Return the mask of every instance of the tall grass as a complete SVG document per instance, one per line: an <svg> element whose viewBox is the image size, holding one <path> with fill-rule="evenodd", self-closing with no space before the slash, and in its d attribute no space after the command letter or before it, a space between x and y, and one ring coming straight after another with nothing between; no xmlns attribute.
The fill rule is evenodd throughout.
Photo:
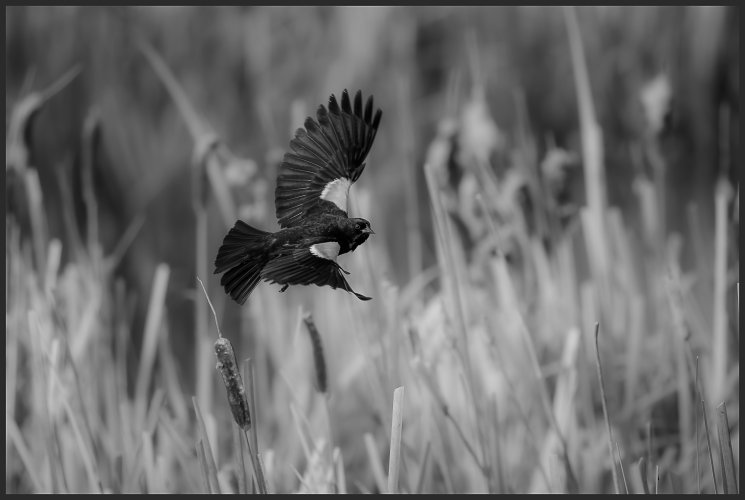
<svg viewBox="0 0 745 500"><path fill-rule="evenodd" d="M87 213L84 251L72 253L47 230L52 209L29 161L35 144L24 139L23 100L16 101L6 144L21 161L24 179L13 196L26 202L9 207L6 224L6 492L71 493L324 492L489 493L734 492L739 489L739 359L732 350L735 280L740 261L729 245L739 224L727 207L739 193L723 178L711 196L716 206L711 221L692 207L691 224L715 229L713 245L672 232L659 202L664 185L638 171L634 180L640 211L613 205L605 194L604 148L611 140L594 111L591 71L574 10L566 10L564 33L574 73L587 204L565 219L546 173L555 144L540 155L543 131L531 131L524 93L514 93L520 130L503 130L484 93L490 83L478 37L469 39L471 84L465 100L453 89L450 104L433 106L438 130L414 130L420 107L410 75L400 72L382 124L384 130L398 114L408 126L400 162L405 215L391 223L406 227L407 252L394 253L390 241L374 237L344 261L355 287L375 297L365 304L336 289L296 286L282 294L262 283L242 309L227 301L216 279L209 279L215 235L230 226L247 203L234 193L244 189L235 172L254 161L233 155L196 105L194 91L153 46L140 45L139 54L189 133L182 146L191 153L191 213L180 213L178 224L194 228L194 263L187 280L178 281L178 266L163 259L152 271L144 325L135 325L132 285L117 277L115 270L138 230L156 222L141 217L110 251L104 249L101 204L94 187L95 154L85 153L81 197ZM243 383L250 422L236 423L215 359L214 340L225 337L235 348L234 380ZM352 215L378 214L380 199L364 178L376 177L376 160L392 138L382 133L368 161L367 173L352 190ZM168 304L181 295L190 297L194 331L181 331ZM118 126L91 110L81 144L93 149L95 130ZM402 254L411 273L402 283L387 278ZM184 360L175 353L187 337L194 340ZM689 245L698 256L689 267L680 254ZM201 277L215 317L214 330L202 294ZM73 190L63 209L75 214ZM426 194L427 204L418 204L416 193ZM431 266L422 255L432 250ZM418 160L414 147L427 152Z"/></svg>

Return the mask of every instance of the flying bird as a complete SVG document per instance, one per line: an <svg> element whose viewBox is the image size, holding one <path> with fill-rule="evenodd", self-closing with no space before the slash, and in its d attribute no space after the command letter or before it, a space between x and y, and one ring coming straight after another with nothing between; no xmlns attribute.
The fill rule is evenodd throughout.
<svg viewBox="0 0 745 500"><path fill-rule="evenodd" d="M215 274L223 273L221 283L228 295L241 305L261 280L282 285L281 293L291 285L316 285L343 289L363 300L371 299L354 291L343 276L348 273L336 262L339 255L353 251L374 233L367 219L348 217L348 197L350 187L361 175L365 167L364 161L373 143L382 115L380 108L373 112L373 97L369 96L364 105L361 92L357 91L352 102L344 89L340 104L332 93L327 109L321 104L317 111L317 119L307 118L303 127L297 130L280 164L275 193L275 208L280 230L272 233L255 228L241 220L237 221L224 238L215 260Z"/></svg>

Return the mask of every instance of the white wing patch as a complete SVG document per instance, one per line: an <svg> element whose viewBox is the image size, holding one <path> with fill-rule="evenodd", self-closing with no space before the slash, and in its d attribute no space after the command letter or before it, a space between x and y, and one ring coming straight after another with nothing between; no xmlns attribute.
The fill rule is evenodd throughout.
<svg viewBox="0 0 745 500"><path fill-rule="evenodd" d="M347 213L347 200L350 187L352 183L348 178L340 178L326 184L321 194L320 198L333 203L339 208Z"/></svg>
<svg viewBox="0 0 745 500"><path fill-rule="evenodd" d="M331 241L333 242L327 242L315 244L310 247L310 252L314 255L318 257L333 261L335 262L338 255L339 255L340 247L339 243Z"/></svg>

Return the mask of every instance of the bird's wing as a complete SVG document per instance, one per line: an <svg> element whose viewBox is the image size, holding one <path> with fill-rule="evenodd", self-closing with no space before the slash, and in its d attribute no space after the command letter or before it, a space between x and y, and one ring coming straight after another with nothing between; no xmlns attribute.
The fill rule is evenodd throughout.
<svg viewBox="0 0 745 500"><path fill-rule="evenodd" d="M339 244L335 242L323 242L299 248L285 250L267 263L261 272L261 278L267 281L280 284L329 286L333 288L340 288L352 293L362 300L370 300L370 297L354 292L342 274L343 271L336 261L340 248Z"/></svg>
<svg viewBox="0 0 745 500"><path fill-rule="evenodd" d="M317 121L310 117L305 120L305 128L299 128L290 143L289 151L285 154L279 168L275 197L276 216L281 227L290 227L298 224L305 215L318 211L347 212L347 199L349 188L360 176L364 168L363 162L371 147L383 112L379 109L373 113L373 97L369 96L363 108L362 92L357 91L352 104L347 90L343 90L340 106L333 94L329 97L328 111L322 104L317 110Z"/></svg>

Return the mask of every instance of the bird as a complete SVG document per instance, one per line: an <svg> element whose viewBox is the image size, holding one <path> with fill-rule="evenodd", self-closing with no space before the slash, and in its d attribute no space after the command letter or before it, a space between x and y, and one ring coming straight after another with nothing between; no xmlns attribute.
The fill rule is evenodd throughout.
<svg viewBox="0 0 745 500"><path fill-rule="evenodd" d="M368 220L349 217L348 200L350 187L358 180L365 167L365 161L375 138L382 116L381 108L374 111L372 94L364 102L359 89L352 100L345 88L339 102L332 93L325 108L323 104L318 107L315 119L307 117L303 127L297 129L279 166L275 194L275 210L280 230L271 232L256 228L239 219L224 237L214 262L214 274L222 274L220 282L226 293L241 306L261 280L282 285L281 293L291 285L316 285L342 289L365 301L372 298L354 291L343 275L351 274L337 263L337 256L353 251L374 233Z"/></svg>

